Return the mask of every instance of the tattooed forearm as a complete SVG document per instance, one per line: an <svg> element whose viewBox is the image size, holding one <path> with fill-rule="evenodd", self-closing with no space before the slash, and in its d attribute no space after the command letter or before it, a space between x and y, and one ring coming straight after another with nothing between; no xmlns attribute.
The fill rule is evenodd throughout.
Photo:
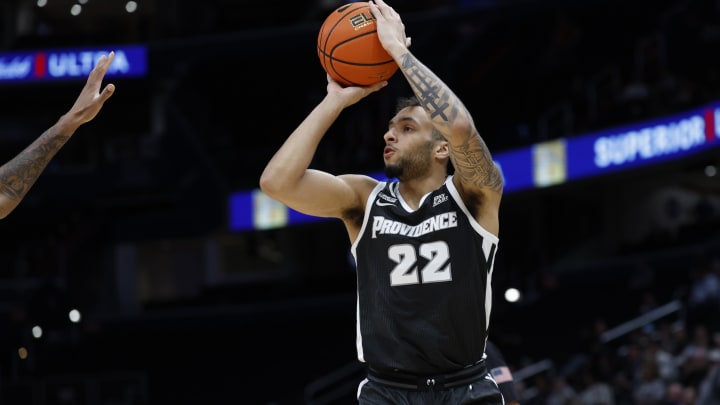
<svg viewBox="0 0 720 405"><path fill-rule="evenodd" d="M429 115L436 129L441 132L450 143L451 151L451 156L456 173L464 184L479 188L486 188L501 193L503 188L503 180L499 169L494 162L485 143L476 130L469 113L461 101L444 82L409 52L402 56L401 70L407 79L415 95Z"/></svg>
<svg viewBox="0 0 720 405"><path fill-rule="evenodd" d="M46 132L13 159L0 167L0 192L12 200L19 200L23 198L41 174L49 162L63 145L67 142L70 136L65 136L57 135L53 136Z"/></svg>
<svg viewBox="0 0 720 405"><path fill-rule="evenodd" d="M401 70L406 77L414 93L420 102L428 112L431 118L434 122L444 124L452 122L457 116L459 112L456 96L452 92L431 70L420 62L410 53L406 53L402 58L402 63Z"/></svg>

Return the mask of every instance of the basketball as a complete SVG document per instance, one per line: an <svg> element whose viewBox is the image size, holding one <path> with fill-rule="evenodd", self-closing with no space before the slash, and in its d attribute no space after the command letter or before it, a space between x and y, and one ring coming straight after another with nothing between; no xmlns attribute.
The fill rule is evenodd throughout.
<svg viewBox="0 0 720 405"><path fill-rule="evenodd" d="M365 2L345 4L337 8L326 18L321 27L318 36L317 52L323 69L335 80L343 86L365 86L389 79L398 69L397 64L382 46L377 35L375 19L372 14L369 5Z"/></svg>

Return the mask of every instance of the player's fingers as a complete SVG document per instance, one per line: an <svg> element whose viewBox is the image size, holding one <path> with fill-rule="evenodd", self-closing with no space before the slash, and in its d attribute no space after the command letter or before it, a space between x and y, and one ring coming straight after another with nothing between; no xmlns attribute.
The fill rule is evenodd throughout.
<svg viewBox="0 0 720 405"><path fill-rule="evenodd" d="M381 0L374 0L369 2L370 7L371 11L376 18L381 17L385 18L389 17L393 15L394 10Z"/></svg>
<svg viewBox="0 0 720 405"><path fill-rule="evenodd" d="M102 55L98 61L94 69L93 70L92 75L97 76L104 76L112 62L114 58L114 51L112 51L107 55Z"/></svg>
<svg viewBox="0 0 720 405"><path fill-rule="evenodd" d="M382 17L382 15L380 11L374 1L369 1L368 4L370 8L370 11L374 18L377 19L380 17Z"/></svg>
<svg viewBox="0 0 720 405"><path fill-rule="evenodd" d="M389 81L380 81L382 82L375 83L371 85L368 88L372 91L370 92L375 92L381 89L386 86L387 86L388 82Z"/></svg>
<svg viewBox="0 0 720 405"><path fill-rule="evenodd" d="M106 62L108 68L112 63L114 59L115 55L114 51L110 51L108 55L107 54Z"/></svg>
<svg viewBox="0 0 720 405"><path fill-rule="evenodd" d="M115 88L114 84L110 83L111 84L106 85L104 89L102 91L100 96L103 102L110 98L114 93L115 92Z"/></svg>

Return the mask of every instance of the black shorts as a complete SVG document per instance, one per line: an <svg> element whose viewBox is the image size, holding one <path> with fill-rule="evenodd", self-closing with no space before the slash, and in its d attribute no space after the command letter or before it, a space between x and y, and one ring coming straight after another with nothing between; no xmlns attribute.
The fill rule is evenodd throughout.
<svg viewBox="0 0 720 405"><path fill-rule="evenodd" d="M451 384L447 387L435 385L431 386L422 383L416 387L405 387L403 383L397 384L371 373L359 384L357 397L360 405L396 405L400 404L423 405L460 405L471 404L494 405L504 405L504 399L497 384L487 371L483 372L463 381L460 385Z"/></svg>

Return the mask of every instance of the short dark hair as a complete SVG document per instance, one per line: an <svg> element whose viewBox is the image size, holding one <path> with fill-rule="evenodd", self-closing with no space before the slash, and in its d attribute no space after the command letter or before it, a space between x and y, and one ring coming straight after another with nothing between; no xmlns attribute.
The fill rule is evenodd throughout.
<svg viewBox="0 0 720 405"><path fill-rule="evenodd" d="M396 104L396 108L395 113L397 113L401 111L401 110L405 108L411 107L422 106L416 96L408 96L406 97L401 97L397 99Z"/></svg>
<svg viewBox="0 0 720 405"><path fill-rule="evenodd" d="M399 113L402 109L412 107L420 107L422 106L420 102L417 97L413 96L408 96L404 97L399 97L396 102L396 107L395 114ZM441 133L434 128L433 127L432 135L435 140L445 140Z"/></svg>

